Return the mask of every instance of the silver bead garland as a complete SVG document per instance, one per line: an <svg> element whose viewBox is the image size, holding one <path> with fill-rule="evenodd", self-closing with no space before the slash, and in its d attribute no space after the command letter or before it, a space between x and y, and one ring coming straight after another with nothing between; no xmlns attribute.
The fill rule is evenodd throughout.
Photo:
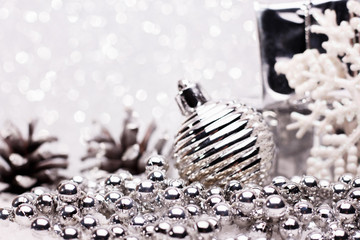
<svg viewBox="0 0 360 240"><path fill-rule="evenodd" d="M0 220L11 220L38 232L47 233L66 239L215 239L347 239L360 239L359 209L360 205L360 178L343 175L338 181L333 183L310 176L295 177L290 180L282 176L274 177L269 185L261 186L251 183L243 184L236 180L231 180L223 188L216 186L205 188L200 182L187 183L180 179L167 179L167 161L162 156L150 156L148 160L146 173L137 177L121 170L112 174L90 172L82 176L76 176L69 180L61 182L55 190L37 187L14 198L11 208L0 208ZM235 236L228 236L231 232Z"/></svg>

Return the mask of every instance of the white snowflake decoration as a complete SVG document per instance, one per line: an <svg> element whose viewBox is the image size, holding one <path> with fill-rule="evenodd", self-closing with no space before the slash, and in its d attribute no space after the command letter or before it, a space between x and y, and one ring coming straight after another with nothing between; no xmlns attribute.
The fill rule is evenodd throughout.
<svg viewBox="0 0 360 240"><path fill-rule="evenodd" d="M307 161L307 174L329 179L336 178L345 173L350 173L354 175L360 175L359 159L360 153L360 48L359 40L360 24L360 3L354 0L350 0L347 4L351 18L349 22L343 21L339 26L336 21L336 13L331 10L327 10L323 13L316 8L312 13L318 24L311 26L311 32L328 35L328 40L322 44L327 53L320 54L316 49L310 49L301 54L295 55L290 61L277 63L275 67L277 72L285 74L291 87L294 88L297 96L312 99L308 107L312 113L308 115L292 112L291 116L294 122L287 126L289 130L298 130L296 135L299 139L309 130L314 129L316 138L310 156Z"/></svg>

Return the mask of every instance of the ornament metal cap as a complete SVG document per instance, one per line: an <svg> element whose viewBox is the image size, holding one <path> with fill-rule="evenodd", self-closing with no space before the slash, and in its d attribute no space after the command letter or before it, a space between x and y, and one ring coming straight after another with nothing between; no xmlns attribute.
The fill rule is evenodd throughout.
<svg viewBox="0 0 360 240"><path fill-rule="evenodd" d="M187 116L196 111L196 108L202 105L208 101L209 99L207 96L201 88L199 84L192 82L191 82L186 79L182 79L178 81L178 88L179 92L176 98L177 103L183 115Z"/></svg>

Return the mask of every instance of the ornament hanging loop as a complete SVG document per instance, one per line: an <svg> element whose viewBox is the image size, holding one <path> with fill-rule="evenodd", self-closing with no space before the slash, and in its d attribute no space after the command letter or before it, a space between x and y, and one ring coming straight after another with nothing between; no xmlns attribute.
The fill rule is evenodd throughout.
<svg viewBox="0 0 360 240"><path fill-rule="evenodd" d="M177 96L176 97L176 101L183 115L187 116L194 112L195 112L196 108L202 105L208 101L209 99L207 96L202 90L199 84L191 82L185 79L183 79L178 81L178 88L179 92Z"/></svg>

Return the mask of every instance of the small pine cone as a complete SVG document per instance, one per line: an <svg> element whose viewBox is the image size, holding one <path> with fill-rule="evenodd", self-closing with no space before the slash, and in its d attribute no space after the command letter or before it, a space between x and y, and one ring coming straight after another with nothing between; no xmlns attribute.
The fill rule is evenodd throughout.
<svg viewBox="0 0 360 240"><path fill-rule="evenodd" d="M95 158L101 161L97 166L102 170L112 173L121 168L127 170L133 174L139 174L145 171L145 164L143 160L149 153L161 153L165 144L166 144L167 140L166 136L158 140L153 150L148 150L148 143L156 128L156 125L152 122L148 127L143 138L138 140L139 125L135 113L131 110L127 110L127 116L124 121L122 132L120 136L120 141L116 141L108 129L102 126L101 127L100 133L88 141L88 145L87 154L81 159L83 160L94 159Z"/></svg>
<svg viewBox="0 0 360 240"><path fill-rule="evenodd" d="M19 129L13 124L9 122L0 132L0 192L4 191L16 193L21 193L26 191L35 186L46 183L52 183L60 179L56 171L60 168L67 168L68 162L67 163L68 154L58 154L47 151L41 151L41 147L47 143L56 142L57 138L53 136L49 136L40 138L34 138L34 132L37 121L31 121L28 126L28 134L27 139L23 137Z"/></svg>

